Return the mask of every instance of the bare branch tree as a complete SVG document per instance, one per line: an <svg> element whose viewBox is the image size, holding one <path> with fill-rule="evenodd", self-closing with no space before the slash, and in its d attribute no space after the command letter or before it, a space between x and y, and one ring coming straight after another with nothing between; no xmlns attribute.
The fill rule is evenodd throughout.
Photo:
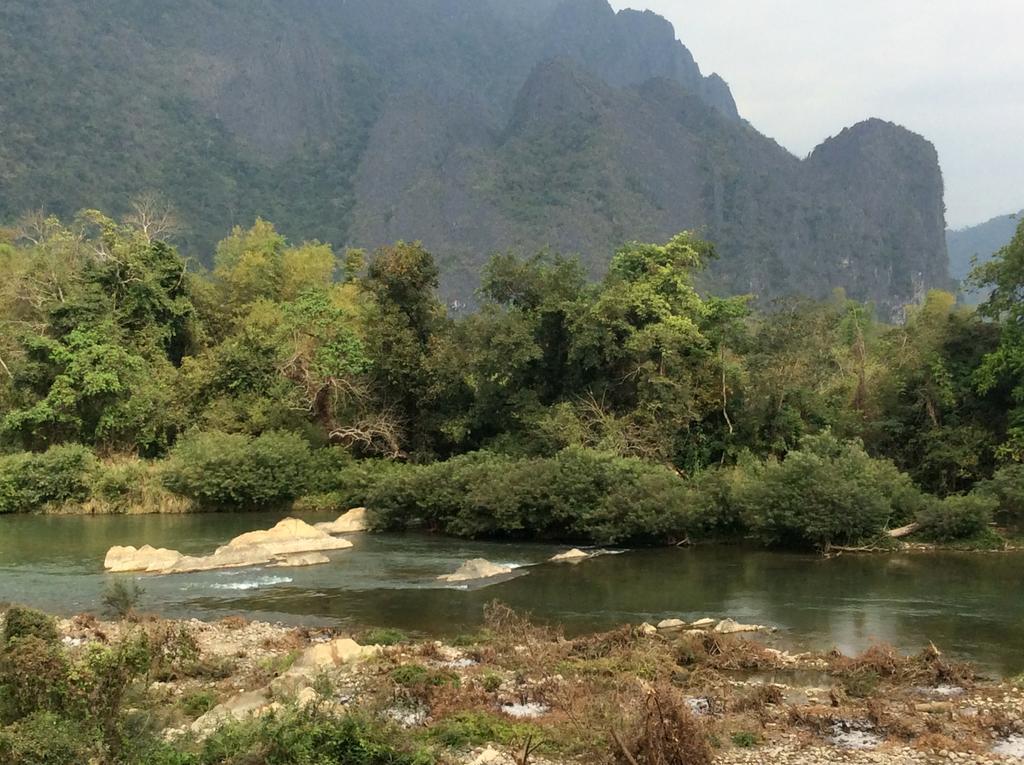
<svg viewBox="0 0 1024 765"><path fill-rule="evenodd" d="M367 416L354 423L334 428L330 433L330 441L350 447L359 446L368 452L378 454L394 460L404 459L408 456L401 447L403 432L398 420L387 411Z"/></svg>
<svg viewBox="0 0 1024 765"><path fill-rule="evenodd" d="M124 222L138 229L149 242L158 241L169 241L182 232L183 227L179 217L171 204L160 195L152 192L146 192L135 198L131 203L132 212L125 216Z"/></svg>

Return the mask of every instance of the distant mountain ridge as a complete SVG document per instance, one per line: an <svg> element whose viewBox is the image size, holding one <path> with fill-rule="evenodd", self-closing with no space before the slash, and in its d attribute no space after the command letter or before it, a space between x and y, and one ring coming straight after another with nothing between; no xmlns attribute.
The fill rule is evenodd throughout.
<svg viewBox="0 0 1024 765"><path fill-rule="evenodd" d="M801 161L744 121L724 79L703 73L668 21L650 12L616 11L604 0L118 0L86 6L73 0L8 0L0 6L0 221L40 207L66 215L88 205L119 213L138 192L160 190L179 208L189 227L182 246L203 256L231 224L248 224L257 214L272 220L289 235L369 248L400 238L422 240L439 258L446 295L470 299L483 262L496 250L581 252L592 274L601 274L614 248L623 241L664 239L681 229L693 227L717 242L721 256L706 279L708 287L767 298L797 292L821 297L837 286L892 311L932 287L948 287L942 179L934 148L925 139L891 123L869 119L828 140Z"/></svg>
<svg viewBox="0 0 1024 765"><path fill-rule="evenodd" d="M947 230L947 238L950 260L950 268L951 276L958 281L964 281L972 269L972 261L976 258L982 263L1010 243L1016 230L1024 216L1024 210L1018 213L998 216L983 223L954 230Z"/></svg>

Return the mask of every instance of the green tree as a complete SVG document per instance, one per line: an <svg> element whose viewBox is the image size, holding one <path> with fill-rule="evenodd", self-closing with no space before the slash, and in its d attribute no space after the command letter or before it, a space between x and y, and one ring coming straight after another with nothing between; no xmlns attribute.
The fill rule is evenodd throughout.
<svg viewBox="0 0 1024 765"><path fill-rule="evenodd" d="M979 307L979 312L991 320L999 322L1002 334L999 347L987 355L975 375L980 392L986 393L1004 385L1010 385L1015 406L1010 414L1008 439L998 448L1001 458L1019 462L1024 461L1024 221L1019 226L1012 241L989 261L977 267L969 278L975 287L991 289L988 299Z"/></svg>

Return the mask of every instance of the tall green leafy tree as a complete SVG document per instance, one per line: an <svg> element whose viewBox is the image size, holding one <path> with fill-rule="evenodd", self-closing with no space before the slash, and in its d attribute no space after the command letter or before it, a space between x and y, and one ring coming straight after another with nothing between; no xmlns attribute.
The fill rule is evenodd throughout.
<svg viewBox="0 0 1024 765"><path fill-rule="evenodd" d="M989 297L978 309L983 315L1000 324L1002 336L998 348L987 355L977 373L977 383L982 392L991 391L1004 384L1010 385L1015 406L1010 415L1008 439L1000 448L1000 455L1005 459L1020 462L1024 461L1024 221L1022 221L1010 243L996 254L991 260L977 267L970 277L975 286L991 289Z"/></svg>

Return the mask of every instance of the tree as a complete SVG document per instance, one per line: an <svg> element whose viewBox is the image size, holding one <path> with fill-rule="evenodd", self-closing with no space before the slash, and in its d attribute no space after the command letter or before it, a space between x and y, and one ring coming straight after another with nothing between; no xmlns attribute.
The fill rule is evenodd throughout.
<svg viewBox="0 0 1024 765"><path fill-rule="evenodd" d="M1024 221L1022 221L1010 243L996 254L991 260L976 267L969 280L976 288L992 288L988 298L980 307L979 312L991 320L999 322L1001 329L1001 337L999 347L986 356L976 375L977 386L983 394L1005 384L1010 384L1015 405L1010 415L1008 439L999 447L999 454L1004 459L1019 462L1024 461Z"/></svg>

